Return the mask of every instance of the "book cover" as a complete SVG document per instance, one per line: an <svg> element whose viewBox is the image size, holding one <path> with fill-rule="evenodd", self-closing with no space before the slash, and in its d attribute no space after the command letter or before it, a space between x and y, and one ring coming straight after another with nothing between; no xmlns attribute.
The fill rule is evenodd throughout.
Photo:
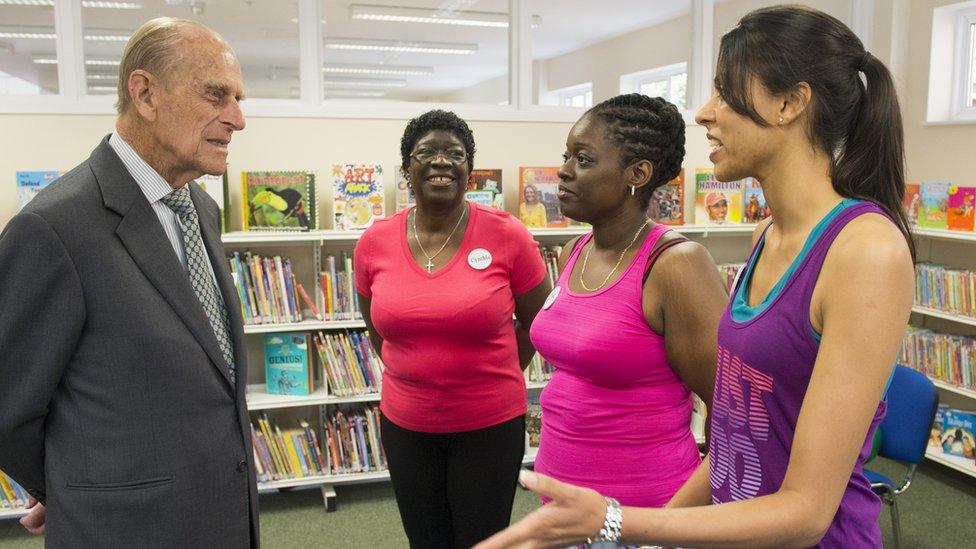
<svg viewBox="0 0 976 549"><path fill-rule="evenodd" d="M647 212L648 217L659 223L667 225L684 225L684 169L681 169L677 177L654 190Z"/></svg>
<svg viewBox="0 0 976 549"><path fill-rule="evenodd" d="M947 227L949 230L968 231L973 231L974 227L974 207L976 207L976 187L963 187L955 185L950 185L948 192L947 215Z"/></svg>
<svg viewBox="0 0 976 549"><path fill-rule="evenodd" d="M49 185L60 176L58 171L16 171L16 181L19 204L21 209L34 198L41 190Z"/></svg>
<svg viewBox="0 0 976 549"><path fill-rule="evenodd" d="M560 181L558 175L558 167L519 167L519 218L528 228L560 228L569 226L569 220L561 213L557 192Z"/></svg>
<svg viewBox="0 0 976 549"><path fill-rule="evenodd" d="M502 169L475 169L470 172L469 184L467 188L466 197L470 201L504 210L504 203L502 183Z"/></svg>
<svg viewBox="0 0 976 549"><path fill-rule="evenodd" d="M526 416L526 431L528 439L528 447L538 447L540 444L540 440L542 428L542 408L537 395L529 395Z"/></svg>
<svg viewBox="0 0 976 549"><path fill-rule="evenodd" d="M395 201L395 211L398 212L415 204L415 197L412 189L401 167L398 167L395 171L395 182L396 186Z"/></svg>
<svg viewBox="0 0 976 549"><path fill-rule="evenodd" d="M317 228L314 173L301 171L254 171L242 173L243 223L245 231L307 231Z"/></svg>
<svg viewBox="0 0 976 549"><path fill-rule="evenodd" d="M976 444L974 440L974 427L976 427L976 413L951 408L944 413L943 420L943 429L941 439L943 453L955 456L973 459L976 455L974 451Z"/></svg>
<svg viewBox="0 0 976 549"><path fill-rule="evenodd" d="M922 182L920 186L921 190L921 203L918 216L918 226L922 228L941 229L947 229L948 191L950 184L947 182Z"/></svg>
<svg viewBox="0 0 976 549"><path fill-rule="evenodd" d="M918 221L919 212L921 201L921 191L919 183L907 183L903 200L903 205L905 209L908 220L911 225L916 225Z"/></svg>
<svg viewBox="0 0 976 549"><path fill-rule="evenodd" d="M264 335L265 369L267 394L290 395L309 395L312 391L312 369L310 365L310 357L308 345L308 334L302 333L270 333Z"/></svg>
<svg viewBox="0 0 976 549"><path fill-rule="evenodd" d="M383 170L382 166L370 164L345 164L341 165L333 165L332 171L333 181L334 217L336 230L363 230L372 225L373 221L385 215L382 180Z"/></svg>
<svg viewBox="0 0 976 549"><path fill-rule="evenodd" d="M743 223L757 223L765 219L771 215L771 210L767 203L759 181L755 178L749 177L744 180L743 211Z"/></svg>
<svg viewBox="0 0 976 549"><path fill-rule="evenodd" d="M230 225L230 212L227 206L230 202L229 195L228 175L226 171L223 175L213 175L205 174L195 181L217 204L220 210L221 228L221 233L228 232Z"/></svg>
<svg viewBox="0 0 976 549"><path fill-rule="evenodd" d="M742 219L742 205L744 181L721 182L716 179L712 169L704 168L698 168L696 174L695 224L703 225L726 224L740 224Z"/></svg>

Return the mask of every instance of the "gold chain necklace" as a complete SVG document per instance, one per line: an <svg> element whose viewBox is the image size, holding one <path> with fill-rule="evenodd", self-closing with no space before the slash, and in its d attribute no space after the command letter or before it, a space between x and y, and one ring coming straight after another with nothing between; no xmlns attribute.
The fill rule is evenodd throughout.
<svg viewBox="0 0 976 549"><path fill-rule="evenodd" d="M593 292L602 289L617 270L626 254L636 241L638 237L643 230L651 221L651 219L647 219L639 228L630 242L621 253L616 263L613 268L604 279L601 284L594 288L588 287L584 281L583 277L587 264L590 251L595 247L595 243L585 252L584 257L583 264L580 271L579 278L579 282L582 287L589 292Z"/></svg>
<svg viewBox="0 0 976 549"><path fill-rule="evenodd" d="M456 232L467 211L466 206L462 211L457 222L452 231L445 240L443 244L433 255L429 255L424 248L419 237L416 224L417 210L415 206L413 213L414 213L412 226L416 242L422 253L427 259L425 266L428 273L431 273L434 265L432 260L436 257L443 251Z"/></svg>

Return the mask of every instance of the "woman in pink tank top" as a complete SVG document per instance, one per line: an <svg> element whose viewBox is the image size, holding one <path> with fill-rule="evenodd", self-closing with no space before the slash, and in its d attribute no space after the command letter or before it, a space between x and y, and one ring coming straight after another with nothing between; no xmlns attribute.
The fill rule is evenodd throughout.
<svg viewBox="0 0 976 549"><path fill-rule="evenodd" d="M609 99L593 108L576 123L568 137L559 193L563 214L593 224L593 231L564 247L560 278L543 310L536 317L530 332L534 347L557 368L541 397L543 425L535 469L566 482L589 487L631 506L663 506L688 478L701 461L691 428L692 390L709 403L714 379L716 326L727 299L715 265L707 251L645 217L654 188L678 176L684 153L684 122L677 108L662 99L632 94Z"/></svg>

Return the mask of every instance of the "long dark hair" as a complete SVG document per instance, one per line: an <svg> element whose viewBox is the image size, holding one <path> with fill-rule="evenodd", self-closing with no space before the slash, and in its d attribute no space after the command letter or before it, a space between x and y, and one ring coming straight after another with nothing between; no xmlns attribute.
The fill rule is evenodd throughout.
<svg viewBox="0 0 976 549"><path fill-rule="evenodd" d="M905 237L914 259L915 249L907 216L902 206L905 189L905 169L902 119L891 74L882 62L866 51L860 39L844 24L828 14L803 6L775 6L749 12L721 40L715 82L716 89L731 109L763 126L769 125L754 108L750 92L750 80L755 77L773 94L786 93L805 81L813 90L808 131L810 142L831 157L830 175L834 191L845 197L868 200L878 205L893 219Z"/></svg>

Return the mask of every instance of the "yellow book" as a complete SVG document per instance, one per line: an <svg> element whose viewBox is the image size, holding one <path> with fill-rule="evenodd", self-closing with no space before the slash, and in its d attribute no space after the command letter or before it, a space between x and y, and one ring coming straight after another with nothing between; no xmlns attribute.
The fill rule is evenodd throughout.
<svg viewBox="0 0 976 549"><path fill-rule="evenodd" d="M302 477L306 476L304 469L302 466L302 461L297 452L292 435L296 431L292 430L286 430L282 433L279 429L279 434L282 439L288 455L290 466L295 475L299 477Z"/></svg>
<svg viewBox="0 0 976 549"><path fill-rule="evenodd" d="M12 503L16 508L24 505L27 503L20 500L17 496L10 483L6 474L0 471L0 487L8 501Z"/></svg>

